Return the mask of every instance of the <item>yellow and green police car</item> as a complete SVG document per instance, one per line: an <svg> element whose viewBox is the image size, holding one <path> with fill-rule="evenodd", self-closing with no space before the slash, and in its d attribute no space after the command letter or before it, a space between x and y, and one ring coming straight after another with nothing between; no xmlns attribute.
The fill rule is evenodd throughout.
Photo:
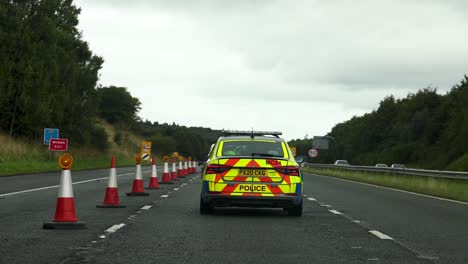
<svg viewBox="0 0 468 264"><path fill-rule="evenodd" d="M202 188L200 200L200 214L210 214L215 207L257 207L282 208L287 211L289 216L302 216L302 194L303 182L300 168L295 160L289 147L284 139L280 138L281 132L255 131L223 131L224 135L220 137L210 150L209 156L202 174Z"/></svg>

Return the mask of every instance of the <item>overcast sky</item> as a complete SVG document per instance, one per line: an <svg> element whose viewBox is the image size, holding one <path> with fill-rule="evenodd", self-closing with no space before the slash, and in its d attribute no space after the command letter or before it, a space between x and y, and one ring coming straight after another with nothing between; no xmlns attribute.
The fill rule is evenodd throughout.
<svg viewBox="0 0 468 264"><path fill-rule="evenodd" d="M306 134L310 137L328 133L335 124L376 109L381 99L390 94L400 98L427 86L437 87L440 93L445 93L468 72L468 1L460 0L433 1L425 0L357 0L306 0L302 1L232 0L185 1L179 0L79 0L75 3L82 8L79 27L94 53L103 57L105 61L100 78L100 84L127 87L130 93L142 101L141 118L153 121L172 123L188 126L202 126L216 129L259 130L281 130L286 139L304 138Z"/></svg>

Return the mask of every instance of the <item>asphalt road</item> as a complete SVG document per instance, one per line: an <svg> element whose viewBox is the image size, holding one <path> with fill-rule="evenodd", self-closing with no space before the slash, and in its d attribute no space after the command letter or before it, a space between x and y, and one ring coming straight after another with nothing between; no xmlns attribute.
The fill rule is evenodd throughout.
<svg viewBox="0 0 468 264"><path fill-rule="evenodd" d="M120 199L128 208L112 209L95 208L96 204L102 201L107 180L92 180L108 176L105 170L72 173L74 182L87 181L73 185L78 218L87 222L87 230L42 230L42 222L51 220L54 213L57 194L57 187L16 194L11 193L30 189L58 185L59 174L28 175L0 178L0 263L224 263L468 263L468 255L465 249L468 244L468 228L462 224L468 219L468 205L456 203L319 176L305 174L304 201L304 216L299 218L287 216L281 209L217 209L213 215L200 215L198 211L200 184L199 175L193 175L157 190L148 190L150 197L127 197L123 194L130 190L135 168L118 168ZM378 235L383 238L384 234L394 239L382 239L368 231L379 231ZM145 179L149 178L149 166L143 169Z"/></svg>

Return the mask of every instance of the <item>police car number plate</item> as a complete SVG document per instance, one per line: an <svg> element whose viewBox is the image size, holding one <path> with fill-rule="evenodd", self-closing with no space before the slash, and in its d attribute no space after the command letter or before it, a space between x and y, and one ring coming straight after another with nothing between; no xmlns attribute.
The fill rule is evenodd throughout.
<svg viewBox="0 0 468 264"><path fill-rule="evenodd" d="M266 170L250 169L239 169L239 171L238 175L241 176L266 176Z"/></svg>

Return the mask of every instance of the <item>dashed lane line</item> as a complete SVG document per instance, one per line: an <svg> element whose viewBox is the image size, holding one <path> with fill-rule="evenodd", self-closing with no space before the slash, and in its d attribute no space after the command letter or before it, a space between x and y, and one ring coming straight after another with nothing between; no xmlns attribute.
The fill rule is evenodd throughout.
<svg viewBox="0 0 468 264"><path fill-rule="evenodd" d="M329 209L330 212L336 215L342 215L342 213L336 210L331 209L330 211Z"/></svg>
<svg viewBox="0 0 468 264"><path fill-rule="evenodd" d="M15 195L20 194L27 193L44 190L56 188L57 188L61 185L52 185L54 186L49 186L31 189L20 191L12 192L10 193L0 194L0 197L6 197ZM74 185L92 182L99 181L104 179L108 179L108 177L101 177L103 178L98 178L87 180L71 183ZM127 173L125 174L121 174L117 175L118 177L130 175L135 174L133 173ZM150 171L145 171L142 173L148 172Z"/></svg>
<svg viewBox="0 0 468 264"><path fill-rule="evenodd" d="M147 205L142 207L139 209L144 210L148 210L153 207L151 205Z"/></svg>
<svg viewBox="0 0 468 264"><path fill-rule="evenodd" d="M159 197L164 198L166 198L170 196L168 195L162 195Z"/></svg>
<svg viewBox="0 0 468 264"><path fill-rule="evenodd" d="M122 224L114 225L106 230L105 231L105 232L110 234L114 233L121 228L125 226L125 224L124 223L120 223Z"/></svg>
<svg viewBox="0 0 468 264"><path fill-rule="evenodd" d="M374 235L383 240L393 240L393 238L376 230L371 230L368 232Z"/></svg>

